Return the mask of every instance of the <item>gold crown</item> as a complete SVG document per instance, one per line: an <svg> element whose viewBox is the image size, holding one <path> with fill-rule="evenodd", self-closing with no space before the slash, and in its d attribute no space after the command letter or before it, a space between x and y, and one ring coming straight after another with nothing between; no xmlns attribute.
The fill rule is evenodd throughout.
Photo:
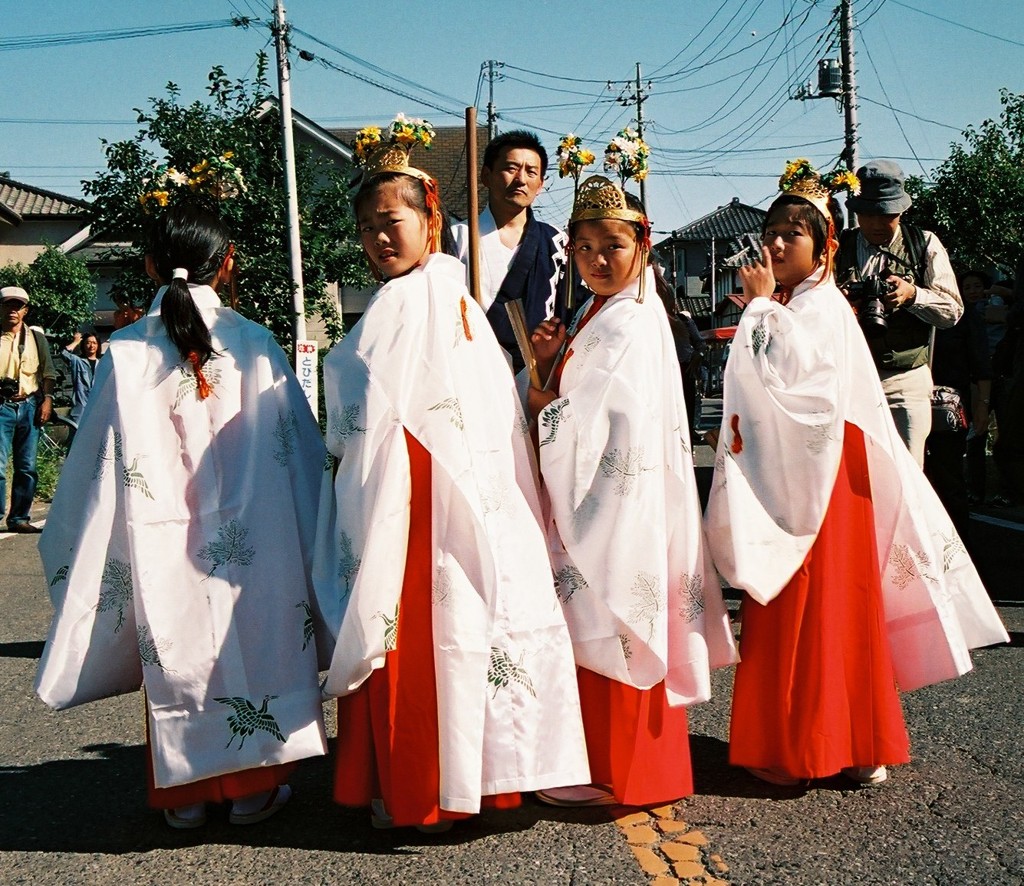
<svg viewBox="0 0 1024 886"><path fill-rule="evenodd" d="M600 175L594 175L582 182L577 191L569 224L586 220L617 219L644 225L647 221L644 213L629 207L624 190L609 179Z"/></svg>
<svg viewBox="0 0 1024 886"><path fill-rule="evenodd" d="M828 220L832 219L829 205L833 195L844 190L854 194L859 192L859 180L852 172L840 168L824 174L817 172L807 159L801 158L788 163L778 183L781 193L800 197L815 206Z"/></svg>
<svg viewBox="0 0 1024 886"><path fill-rule="evenodd" d="M829 207L831 196L830 190L818 179L805 178L793 184L785 193L794 196L802 198L816 207L826 219L831 218L831 213Z"/></svg>
<svg viewBox="0 0 1024 886"><path fill-rule="evenodd" d="M366 160L365 173L367 178L380 173L393 172L412 176L425 182L434 180L429 174L419 169L409 165L409 152L410 146L393 142L383 144L371 152Z"/></svg>

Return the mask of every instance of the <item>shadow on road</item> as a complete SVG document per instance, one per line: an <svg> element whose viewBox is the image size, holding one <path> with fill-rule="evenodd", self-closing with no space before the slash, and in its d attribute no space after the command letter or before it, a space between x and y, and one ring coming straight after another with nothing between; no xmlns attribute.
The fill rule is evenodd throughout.
<svg viewBox="0 0 1024 886"><path fill-rule="evenodd" d="M28 641L26 642L18 642L0 643L0 658L17 658L40 659L43 651L44 645L44 641Z"/></svg>
<svg viewBox="0 0 1024 886"><path fill-rule="evenodd" d="M340 808L329 798L333 779L332 756L305 761L290 781L296 794L290 805L268 822L247 827L231 826L227 820L227 805L211 807L208 826L192 831L174 831L167 827L159 813L146 807L144 772L145 746L108 744L82 747L79 752L94 757L50 761L25 767L0 766L0 852L93 853L121 855L205 844L287 848L384 855L417 855L419 846L470 843L485 837L528 830L542 820L601 825L610 821L609 809L560 809L544 806L526 794L520 809L488 811L459 823L445 835L424 835L409 827L382 832L371 828L368 810Z"/></svg>

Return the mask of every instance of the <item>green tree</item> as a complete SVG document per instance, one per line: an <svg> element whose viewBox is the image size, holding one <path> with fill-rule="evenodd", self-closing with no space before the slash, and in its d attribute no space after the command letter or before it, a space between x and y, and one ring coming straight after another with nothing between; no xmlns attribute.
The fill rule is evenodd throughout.
<svg viewBox="0 0 1024 886"><path fill-rule="evenodd" d="M96 286L84 261L64 255L56 246L47 245L30 265L10 264L0 268L0 286L16 285L25 289L30 295L29 323L44 328L54 346L66 344L80 327L92 320Z"/></svg>
<svg viewBox="0 0 1024 886"><path fill-rule="evenodd" d="M232 230L238 269L239 311L269 328L284 347L291 345L293 312L286 225L286 204L277 113L260 115L265 102L271 95L266 77L267 57L260 52L254 81L230 80L219 65L209 73L209 102L180 103L180 88L168 82L166 98L151 98L149 110L136 109L140 129L132 139L103 144L108 168L84 184L96 233L131 243L116 253L126 261L126 269L113 291L125 293L134 303L145 304L153 297L153 284L144 277L141 261L148 227L164 207L184 199L203 201L218 212ZM321 316L332 340L343 335L341 319L327 290L331 282L359 286L368 284L346 198L346 173L304 151L296 158L306 314Z"/></svg>
<svg viewBox="0 0 1024 886"><path fill-rule="evenodd" d="M952 143L950 156L936 169L931 185L916 177L907 182L915 204L907 215L908 220L937 233L958 270L996 268L1011 274L1024 253L1024 96L1001 90L1002 110L998 120L989 119L963 133L964 144Z"/></svg>

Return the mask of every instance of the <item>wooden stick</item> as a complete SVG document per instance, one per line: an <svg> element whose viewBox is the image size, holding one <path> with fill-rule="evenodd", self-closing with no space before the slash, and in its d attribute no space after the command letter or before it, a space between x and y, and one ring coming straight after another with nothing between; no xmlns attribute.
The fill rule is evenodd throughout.
<svg viewBox="0 0 1024 886"><path fill-rule="evenodd" d="M476 107L467 107L465 111L466 127L467 196L468 210L469 249L468 260L470 293L477 303L481 304L479 252L479 239L478 175Z"/></svg>

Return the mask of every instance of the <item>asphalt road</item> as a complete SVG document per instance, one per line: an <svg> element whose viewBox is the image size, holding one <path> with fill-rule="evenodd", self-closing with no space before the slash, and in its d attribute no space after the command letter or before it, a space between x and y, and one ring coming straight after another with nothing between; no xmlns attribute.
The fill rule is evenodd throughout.
<svg viewBox="0 0 1024 886"><path fill-rule="evenodd" d="M485 813L440 836L371 830L367 812L340 809L330 801L330 763L326 758L305 763L292 781L297 796L276 818L248 828L232 827L221 810L202 831L174 832L144 803L142 702L139 693L62 712L51 712L33 695L32 682L51 613L33 537L0 535L0 767L0 884L225 884L432 883L647 884L624 833L607 810L560 811L527 800L519 811ZM708 837L703 856L720 855L728 869L721 880L746 884L1024 884L1024 840L1020 834L1024 801L1024 607L1001 608L1014 643L977 652L975 671L962 679L906 695L904 701L914 760L877 788L860 789L841 779L818 782L805 789L770 787L726 765L731 670L717 673L715 699L691 711L692 748L697 794L677 804L673 813Z"/></svg>

